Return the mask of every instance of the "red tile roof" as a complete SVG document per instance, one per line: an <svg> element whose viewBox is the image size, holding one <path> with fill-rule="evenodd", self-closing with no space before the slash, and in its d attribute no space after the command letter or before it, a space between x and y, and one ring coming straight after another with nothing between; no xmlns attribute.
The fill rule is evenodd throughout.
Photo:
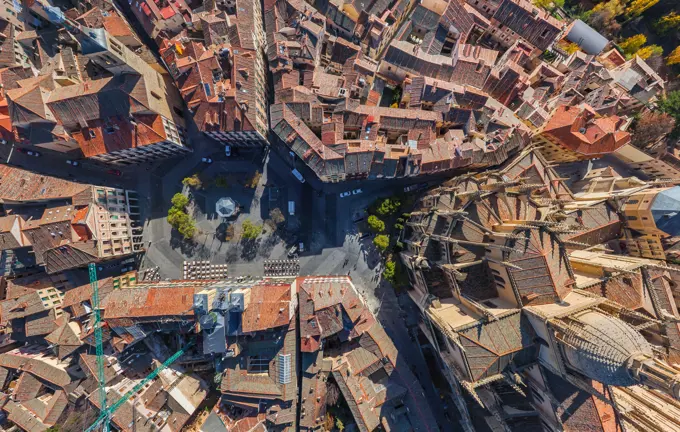
<svg viewBox="0 0 680 432"><path fill-rule="evenodd" d="M556 140L564 147L580 155L592 158L613 152L630 142L631 138L628 132L621 130L622 119L617 116L600 117L590 106L586 105L579 107L562 105L557 108L543 130L543 134Z"/></svg>

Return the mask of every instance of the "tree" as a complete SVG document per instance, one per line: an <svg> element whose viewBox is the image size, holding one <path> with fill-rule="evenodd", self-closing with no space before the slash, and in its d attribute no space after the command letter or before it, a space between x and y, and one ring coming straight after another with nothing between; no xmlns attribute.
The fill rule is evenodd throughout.
<svg viewBox="0 0 680 432"><path fill-rule="evenodd" d="M193 174L192 176L184 178L182 181L182 185L196 189L198 189L202 188L202 182L199 177L198 174Z"/></svg>
<svg viewBox="0 0 680 432"><path fill-rule="evenodd" d="M336 418L336 423L335 425L337 429L341 432L345 429L345 427L342 421L338 418Z"/></svg>
<svg viewBox="0 0 680 432"><path fill-rule="evenodd" d="M385 198L378 206L376 209L376 213L382 216L390 215L397 211L401 205L401 203L399 200L391 198Z"/></svg>
<svg viewBox="0 0 680 432"><path fill-rule="evenodd" d="M670 133L674 127L674 119L668 114L660 112L653 113L651 112L647 112L641 116L639 120L636 122L634 132L632 135L632 144L637 147L642 148L650 144L654 144L661 138Z"/></svg>
<svg viewBox="0 0 680 432"><path fill-rule="evenodd" d="M331 381L327 381L326 406L333 406L337 404L340 398L340 391L338 385Z"/></svg>
<svg viewBox="0 0 680 432"><path fill-rule="evenodd" d="M666 59L666 64L670 66L671 65L680 64L680 46L678 46L672 51Z"/></svg>
<svg viewBox="0 0 680 432"><path fill-rule="evenodd" d="M533 4L538 7L551 11L554 11L555 9L564 7L564 0L533 0Z"/></svg>
<svg viewBox="0 0 680 432"><path fill-rule="evenodd" d="M285 217L279 208L274 208L269 212L269 216L272 221L277 225L282 223L285 222Z"/></svg>
<svg viewBox="0 0 680 432"><path fill-rule="evenodd" d="M680 121L680 91L674 91L669 93L668 93L666 97L661 100L658 105L661 112L669 115L675 119L676 123Z"/></svg>
<svg viewBox="0 0 680 432"><path fill-rule="evenodd" d="M672 30L680 28L680 15L675 12L671 12L658 20L655 26L657 31L661 34L667 33Z"/></svg>
<svg viewBox="0 0 680 432"><path fill-rule="evenodd" d="M177 228L178 232L186 239L194 237L196 231L195 222L192 218L187 215L183 221Z"/></svg>
<svg viewBox="0 0 680 432"><path fill-rule="evenodd" d="M385 226L384 222L377 217L371 214L368 218L368 224L371 230L375 232L382 232L385 230Z"/></svg>
<svg viewBox="0 0 680 432"><path fill-rule="evenodd" d="M572 42L562 46L562 49L570 55L578 51L579 51L580 48L578 44Z"/></svg>
<svg viewBox="0 0 680 432"><path fill-rule="evenodd" d="M396 282L396 265L394 261L390 260L386 262L384 271L383 271L382 275L384 279L393 284Z"/></svg>
<svg viewBox="0 0 680 432"><path fill-rule="evenodd" d="M259 183L260 179L261 179L262 175L258 169L248 181L246 185L246 186L250 188L255 189Z"/></svg>
<svg viewBox="0 0 680 432"><path fill-rule="evenodd" d="M611 0L597 4L591 11L584 13L589 14L588 23L594 28L608 37L618 34L621 27L616 20L616 17L620 15L624 12L625 8L621 1L622 0Z"/></svg>
<svg viewBox="0 0 680 432"><path fill-rule="evenodd" d="M631 18L639 16L644 12L659 2L659 0L632 0L626 9L625 12L628 18Z"/></svg>
<svg viewBox="0 0 680 432"><path fill-rule="evenodd" d="M663 55L663 47L656 45L650 45L640 48L635 54L641 58L641 59L646 60L653 56L659 56Z"/></svg>
<svg viewBox="0 0 680 432"><path fill-rule="evenodd" d="M180 209L184 209L189 203L189 198L183 194L178 192L172 197L171 202L172 206Z"/></svg>
<svg viewBox="0 0 680 432"><path fill-rule="evenodd" d="M254 223L247 218L242 224L243 232L242 237L248 239L255 239L261 234L262 230L262 226Z"/></svg>
<svg viewBox="0 0 680 432"><path fill-rule="evenodd" d="M389 246L389 241L390 243L389 237L386 235L382 234L376 236L373 241L373 244L382 252L386 251Z"/></svg>
<svg viewBox="0 0 680 432"><path fill-rule="evenodd" d="M619 46L627 57L630 57L638 51L647 41L647 37L641 34L637 34L622 41Z"/></svg>

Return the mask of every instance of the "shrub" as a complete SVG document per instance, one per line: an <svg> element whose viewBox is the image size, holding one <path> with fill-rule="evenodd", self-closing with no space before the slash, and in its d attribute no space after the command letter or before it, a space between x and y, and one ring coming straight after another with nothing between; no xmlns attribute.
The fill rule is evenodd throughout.
<svg viewBox="0 0 680 432"><path fill-rule="evenodd" d="M373 239L373 244L382 252L386 251L389 246L390 241L388 236L386 235L378 235Z"/></svg>
<svg viewBox="0 0 680 432"><path fill-rule="evenodd" d="M394 225L394 228L398 230L403 230L404 226L402 224L398 223Z"/></svg>
<svg viewBox="0 0 680 432"><path fill-rule="evenodd" d="M258 225L247 219L242 223L243 232L242 237L248 239L256 239L262 232L262 225Z"/></svg>
<svg viewBox="0 0 680 432"><path fill-rule="evenodd" d="M221 188L228 188L229 186L228 182L226 177L222 176L219 176L215 178L214 183L215 186Z"/></svg>
<svg viewBox="0 0 680 432"><path fill-rule="evenodd" d="M368 224L371 230L375 232L382 232L385 230L385 226L384 222L377 217L373 215L372 215L368 217Z"/></svg>

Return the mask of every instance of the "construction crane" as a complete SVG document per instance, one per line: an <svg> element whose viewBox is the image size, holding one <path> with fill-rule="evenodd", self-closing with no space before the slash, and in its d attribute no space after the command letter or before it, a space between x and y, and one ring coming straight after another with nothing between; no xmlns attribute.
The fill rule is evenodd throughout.
<svg viewBox="0 0 680 432"><path fill-rule="evenodd" d="M85 431L90 432L103 425L103 430L108 430L109 426L109 422L114 412L118 409L150 381L157 377L161 372L180 357L190 348L194 345L194 341L190 341L189 343L170 357L124 395L117 401L107 408L100 410L100 415L96 421Z"/></svg>
<svg viewBox="0 0 680 432"><path fill-rule="evenodd" d="M101 314L100 302L97 276L96 271L96 264L90 263L88 267L90 283L93 294L93 309L95 321L94 324L94 329L96 352L97 378L99 383L99 392L100 408L102 413L107 412L106 399L104 363ZM109 432L109 422L104 422L103 432Z"/></svg>
<svg viewBox="0 0 680 432"><path fill-rule="evenodd" d="M93 262L88 265L90 283L93 293L93 310L95 319L94 328L96 351L97 377L99 384L100 415L97 419L85 432L90 432L102 426L102 432L108 432L110 429L110 421L114 413L138 391L147 383L155 378L161 372L185 353L190 348L194 345L194 341L191 341L160 365L111 406L107 407L106 398L103 346L101 313L98 283L96 272L96 266Z"/></svg>

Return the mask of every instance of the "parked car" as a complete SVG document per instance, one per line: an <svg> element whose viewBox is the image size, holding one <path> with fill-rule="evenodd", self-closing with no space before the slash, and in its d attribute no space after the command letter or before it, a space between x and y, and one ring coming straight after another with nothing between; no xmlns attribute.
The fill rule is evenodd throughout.
<svg viewBox="0 0 680 432"><path fill-rule="evenodd" d="M404 192L410 192L422 189L427 187L427 183L418 183L420 184L416 184L408 186L404 188Z"/></svg>
<svg viewBox="0 0 680 432"><path fill-rule="evenodd" d="M232 149L230 145L226 145L225 148L225 156L230 157L232 153Z"/></svg>
<svg viewBox="0 0 680 432"><path fill-rule="evenodd" d="M41 156L41 153L33 150L29 150L22 148L18 148L20 149L16 149L20 152L26 154L30 156L37 157Z"/></svg>
<svg viewBox="0 0 680 432"><path fill-rule="evenodd" d="M356 189L351 191L352 195L357 195L362 193L363 192L362 189Z"/></svg>
<svg viewBox="0 0 680 432"><path fill-rule="evenodd" d="M208 157L205 157L201 159L202 162L207 164L211 164L213 161L212 159Z"/></svg>
<svg viewBox="0 0 680 432"><path fill-rule="evenodd" d="M347 197L352 195L353 194L349 191L344 192L340 193L340 198L342 198Z"/></svg>
<svg viewBox="0 0 680 432"><path fill-rule="evenodd" d="M5 145L8 143L7 140L3 139L0 139L0 144Z"/></svg>
<svg viewBox="0 0 680 432"><path fill-rule="evenodd" d="M80 166L80 162L73 160L67 160L66 163L75 167L76 166Z"/></svg>
<svg viewBox="0 0 680 432"><path fill-rule="evenodd" d="M119 170L115 169L110 169L106 171L108 172L106 173L117 176L121 176L122 174L123 173Z"/></svg>
<svg viewBox="0 0 680 432"><path fill-rule="evenodd" d="M296 251L297 253L298 247L296 246L292 246L289 250L287 254L289 258L296 256Z"/></svg>
<svg viewBox="0 0 680 432"><path fill-rule="evenodd" d="M301 173L296 169L294 169L290 172L302 183L305 183L305 180Z"/></svg>

